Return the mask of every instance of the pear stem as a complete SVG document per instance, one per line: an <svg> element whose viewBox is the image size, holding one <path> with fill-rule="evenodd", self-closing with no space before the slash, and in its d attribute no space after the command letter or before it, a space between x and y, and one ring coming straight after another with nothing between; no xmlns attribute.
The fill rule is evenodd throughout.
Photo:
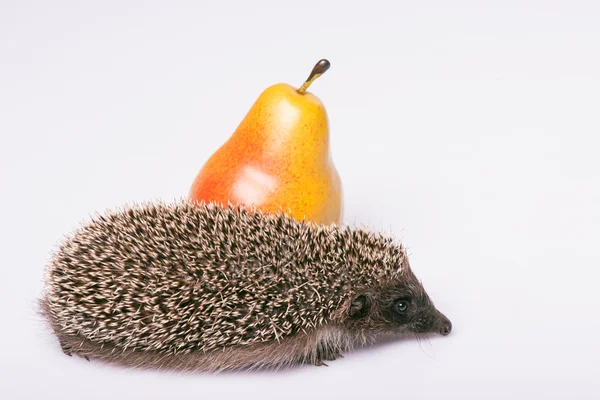
<svg viewBox="0 0 600 400"><path fill-rule="evenodd" d="M300 94L304 94L309 86L319 77L327 71L330 67L330 62L325 59L320 59L315 65L309 76L299 89L296 91Z"/></svg>

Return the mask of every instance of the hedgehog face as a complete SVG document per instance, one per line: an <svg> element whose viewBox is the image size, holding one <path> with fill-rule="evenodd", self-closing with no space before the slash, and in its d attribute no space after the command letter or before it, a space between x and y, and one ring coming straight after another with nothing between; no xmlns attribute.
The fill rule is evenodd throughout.
<svg viewBox="0 0 600 400"><path fill-rule="evenodd" d="M450 333L452 325L448 318L436 309L423 287L408 268L397 281L383 288L358 294L352 302L348 310L348 328L365 332L390 333L396 335L402 335L424 333L438 333L445 336Z"/></svg>

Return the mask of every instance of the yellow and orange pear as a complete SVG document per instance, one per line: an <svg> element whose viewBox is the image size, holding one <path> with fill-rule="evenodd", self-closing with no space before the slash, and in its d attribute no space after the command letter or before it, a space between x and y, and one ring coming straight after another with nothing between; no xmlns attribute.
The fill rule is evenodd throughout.
<svg viewBox="0 0 600 400"><path fill-rule="evenodd" d="M229 203L252 206L267 212L288 211L297 219L305 219L325 224L341 222L343 209L342 188L340 179L331 157L328 121L327 113L320 99L306 91L310 84L328 69L330 64L327 60L320 60L313 69L308 79L297 89L287 84L280 83L267 88L258 98L231 137L209 159L199 172L190 190L189 197L192 201L212 201L225 205Z"/></svg>

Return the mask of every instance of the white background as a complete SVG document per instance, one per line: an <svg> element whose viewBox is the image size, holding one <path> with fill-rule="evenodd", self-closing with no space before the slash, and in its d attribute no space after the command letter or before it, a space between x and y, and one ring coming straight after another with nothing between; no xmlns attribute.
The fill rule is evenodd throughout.
<svg viewBox="0 0 600 400"><path fill-rule="evenodd" d="M305 0L292 5L285 1L45 2L2 0L0 4L0 161L1 171L0 398L89 399L132 398L159 399L315 399L386 398L477 399L598 398L600 310L599 291L600 249L600 3L593 1L445 1L333 2ZM449 337L391 343L350 354L326 367L302 367L283 373L247 373L212 375L130 371L62 355L56 340L34 312L48 256L58 240L92 212L134 201L183 198L201 165L234 130L262 89L281 81L299 85L322 56L331 59L332 69L310 89L324 101L329 113L334 160L344 181L347 222L393 233L409 247L413 267L439 308L451 318L455 329Z"/></svg>

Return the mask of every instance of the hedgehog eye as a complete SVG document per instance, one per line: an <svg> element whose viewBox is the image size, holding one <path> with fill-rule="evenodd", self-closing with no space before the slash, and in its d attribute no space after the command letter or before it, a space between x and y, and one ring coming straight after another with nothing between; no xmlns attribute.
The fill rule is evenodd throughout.
<svg viewBox="0 0 600 400"><path fill-rule="evenodd" d="M407 299L399 299L394 302L394 309L397 313L401 314L405 313L408 309L410 301Z"/></svg>

